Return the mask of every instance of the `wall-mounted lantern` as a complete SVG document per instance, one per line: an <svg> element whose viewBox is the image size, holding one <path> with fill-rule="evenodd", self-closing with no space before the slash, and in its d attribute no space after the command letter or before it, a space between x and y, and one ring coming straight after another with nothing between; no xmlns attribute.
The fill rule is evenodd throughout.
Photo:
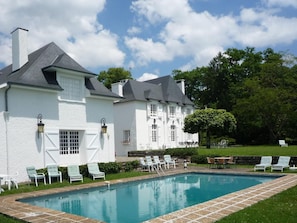
<svg viewBox="0 0 297 223"><path fill-rule="evenodd" d="M105 118L102 118L101 121L101 133L105 134L106 132L107 134L107 127L105 123L106 122Z"/></svg>
<svg viewBox="0 0 297 223"><path fill-rule="evenodd" d="M44 133L44 125L46 124L42 123L42 114L38 114L37 118L37 122L38 130L37 128L38 134L38 139L40 134L40 133Z"/></svg>

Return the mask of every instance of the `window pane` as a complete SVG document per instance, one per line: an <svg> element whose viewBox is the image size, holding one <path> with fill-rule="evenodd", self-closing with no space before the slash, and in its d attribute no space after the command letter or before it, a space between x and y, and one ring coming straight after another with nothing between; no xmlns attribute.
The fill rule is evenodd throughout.
<svg viewBox="0 0 297 223"><path fill-rule="evenodd" d="M79 135L78 131L70 131L69 133L70 149L69 147L70 151L70 154L78 154L79 152Z"/></svg>
<svg viewBox="0 0 297 223"><path fill-rule="evenodd" d="M171 117L175 117L176 111L174 110L176 110L174 106L170 106L169 109L170 114L168 115Z"/></svg>
<svg viewBox="0 0 297 223"><path fill-rule="evenodd" d="M152 142L157 142L157 125L153 124L152 127Z"/></svg>
<svg viewBox="0 0 297 223"><path fill-rule="evenodd" d="M60 131L60 154L68 154L68 138L67 131Z"/></svg>
<svg viewBox="0 0 297 223"><path fill-rule="evenodd" d="M64 99L69 100L82 101L82 80L78 79L68 78L63 77L59 77L59 83L62 87L64 89L60 94L61 98Z"/></svg>
<svg viewBox="0 0 297 223"><path fill-rule="evenodd" d="M124 130L123 135L123 143L129 143L130 141L130 130Z"/></svg>
<svg viewBox="0 0 297 223"><path fill-rule="evenodd" d="M175 125L171 125L171 141L175 141Z"/></svg>
<svg viewBox="0 0 297 223"><path fill-rule="evenodd" d="M79 132L77 131L60 131L60 153L61 155L70 154L78 154L79 152Z"/></svg>
<svg viewBox="0 0 297 223"><path fill-rule="evenodd" d="M151 116L156 116L157 114L157 108L156 104L151 104Z"/></svg>

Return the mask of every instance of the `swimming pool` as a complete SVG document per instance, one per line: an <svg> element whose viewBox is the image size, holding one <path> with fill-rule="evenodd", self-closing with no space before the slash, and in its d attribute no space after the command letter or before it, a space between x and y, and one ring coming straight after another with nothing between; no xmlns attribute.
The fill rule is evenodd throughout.
<svg viewBox="0 0 297 223"><path fill-rule="evenodd" d="M258 184L275 179L275 177L268 177L248 176L244 175L240 176L220 174L186 173L188 174L182 174L140 181L111 185L109 189L107 186L80 190L72 192L62 193L34 198L28 198L19 200L33 205L44 207L91 218L107 222L140 222L203 202L236 191Z"/></svg>

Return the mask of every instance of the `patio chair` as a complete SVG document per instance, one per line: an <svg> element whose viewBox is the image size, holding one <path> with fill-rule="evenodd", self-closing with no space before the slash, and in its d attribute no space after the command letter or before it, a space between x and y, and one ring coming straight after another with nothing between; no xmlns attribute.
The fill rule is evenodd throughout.
<svg viewBox="0 0 297 223"><path fill-rule="evenodd" d="M262 156L260 162L260 164L256 164L254 167L254 171L259 170L263 170L265 172L267 168L271 167L272 157L273 156Z"/></svg>
<svg viewBox="0 0 297 223"><path fill-rule="evenodd" d="M154 168L157 168L159 166L155 163L154 163L151 156L145 156L146 164L151 168L149 169L154 170Z"/></svg>
<svg viewBox="0 0 297 223"><path fill-rule="evenodd" d="M93 180L97 179L102 178L105 180L105 172L100 171L99 167L97 163L88 163L87 166L89 174L92 176Z"/></svg>
<svg viewBox="0 0 297 223"><path fill-rule="evenodd" d="M82 174L80 174L79 166L77 165L71 165L67 167L67 171L70 183L72 183L74 181L79 181L83 182L83 178Z"/></svg>
<svg viewBox="0 0 297 223"><path fill-rule="evenodd" d="M209 166L209 168L216 167L217 167L217 164L214 158L212 157L207 157L207 162Z"/></svg>
<svg viewBox="0 0 297 223"><path fill-rule="evenodd" d="M226 165L230 167L233 166L235 167L236 163L234 157L232 156L231 155L228 161L227 159Z"/></svg>
<svg viewBox="0 0 297 223"><path fill-rule="evenodd" d="M175 162L171 157L171 155L164 155L164 160L166 164L168 169L169 169L171 164L173 167L174 168L176 168L176 163Z"/></svg>
<svg viewBox="0 0 297 223"><path fill-rule="evenodd" d="M279 140L279 145L282 147L288 147L288 143L285 142L285 140Z"/></svg>
<svg viewBox="0 0 297 223"><path fill-rule="evenodd" d="M223 139L219 142L218 143L218 148L227 148L228 146L228 140Z"/></svg>
<svg viewBox="0 0 297 223"><path fill-rule="evenodd" d="M20 174L17 172L13 175L7 175L4 179L4 184L7 184L8 186L8 190L11 190L11 186L15 186L16 189L18 189L18 183L16 177Z"/></svg>
<svg viewBox="0 0 297 223"><path fill-rule="evenodd" d="M31 182L33 179L37 188L38 184L38 180L43 180L45 185L46 185L46 183L45 174L43 173L37 173L37 172L34 166L29 166L31 167L26 167L27 174Z"/></svg>
<svg viewBox="0 0 297 223"><path fill-rule="evenodd" d="M166 165L165 161L161 161L159 158L159 156L153 156L153 162L159 169L162 168L163 165L166 169Z"/></svg>
<svg viewBox="0 0 297 223"><path fill-rule="evenodd" d="M51 184L51 178L59 178L61 184L62 182L62 175L61 171L58 170L58 166L56 164L52 164L47 166L48 178L49 184Z"/></svg>
<svg viewBox="0 0 297 223"><path fill-rule="evenodd" d="M152 169L152 164L150 164L146 163L143 157L139 158L139 159L142 170L148 170L150 173L151 167Z"/></svg>
<svg viewBox="0 0 297 223"><path fill-rule="evenodd" d="M280 170L282 173L285 168L289 168L290 166L289 167L290 158L292 157L286 156L280 156L278 160L277 164L273 164L271 167L271 172L275 170Z"/></svg>

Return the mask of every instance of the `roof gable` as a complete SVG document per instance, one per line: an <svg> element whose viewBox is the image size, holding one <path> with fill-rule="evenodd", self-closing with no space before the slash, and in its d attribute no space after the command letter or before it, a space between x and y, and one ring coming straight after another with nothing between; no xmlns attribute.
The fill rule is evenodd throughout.
<svg viewBox="0 0 297 223"><path fill-rule="evenodd" d="M139 82L134 80L128 80L123 87L123 94L125 99L122 101L126 101L139 100L139 101L156 100L162 102L171 102L180 104L184 104L193 105L193 103L188 99L186 95L184 95L176 83L174 79L170 76L167 76L159 78L143 82Z"/></svg>
<svg viewBox="0 0 297 223"><path fill-rule="evenodd" d="M11 84L28 86L40 88L45 88L55 90L63 90L57 81L56 76L56 71L60 69L71 71L72 73L74 72L85 78L85 85L92 95L97 95L118 98L120 97L110 91L102 84L98 81L96 75L87 70L80 65L54 43L52 42L35 51L28 55L28 62L18 70L12 72L12 64L0 70L0 84L5 84L3 83Z"/></svg>

